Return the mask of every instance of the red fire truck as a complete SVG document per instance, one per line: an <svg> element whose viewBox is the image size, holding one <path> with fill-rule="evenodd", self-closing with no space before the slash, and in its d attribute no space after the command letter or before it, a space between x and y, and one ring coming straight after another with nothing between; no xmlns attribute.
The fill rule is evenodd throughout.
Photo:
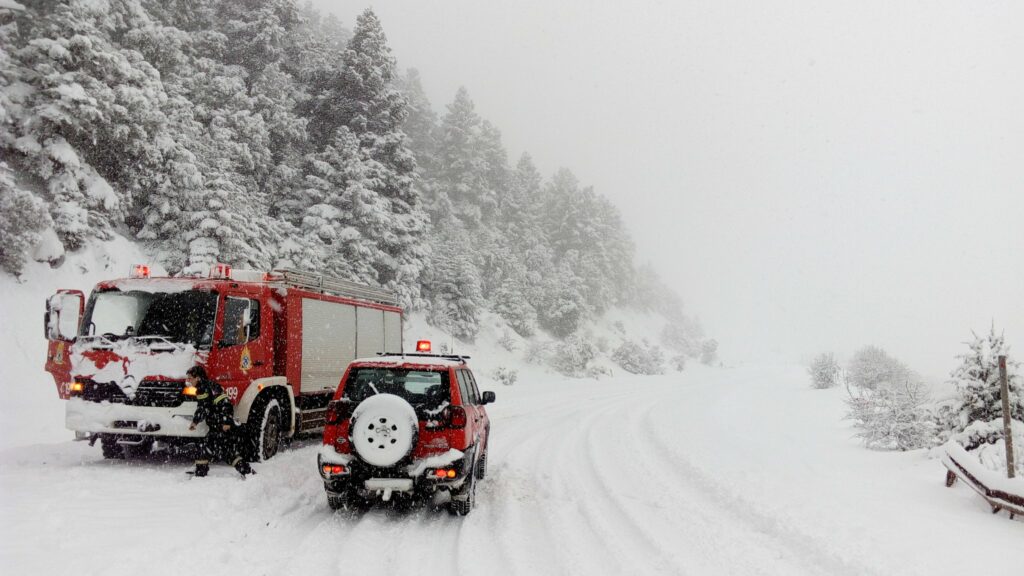
<svg viewBox="0 0 1024 576"><path fill-rule="evenodd" d="M46 366L66 404L66 426L80 438L99 440L106 458L119 458L196 441L208 432L202 423L194 432L188 429L195 407L195 389L185 385L185 371L200 363L232 399L237 417L250 439L254 458L265 459L275 455L283 438L323 428L328 404L347 365L355 358L402 351L402 311L394 294L377 288L295 270L276 270L269 273L233 269L218 263L207 277L150 277L148 266L136 265L128 278L99 282L87 300L80 290L61 290L48 299L44 324L49 345Z"/></svg>

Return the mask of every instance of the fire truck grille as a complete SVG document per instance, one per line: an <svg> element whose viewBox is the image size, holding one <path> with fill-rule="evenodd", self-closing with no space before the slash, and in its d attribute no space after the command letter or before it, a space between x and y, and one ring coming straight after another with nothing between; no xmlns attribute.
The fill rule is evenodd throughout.
<svg viewBox="0 0 1024 576"><path fill-rule="evenodd" d="M180 405L184 399L182 383L173 381L145 381L140 384L133 399L129 399L115 383L88 383L83 392L83 400L98 402L108 401L107 402L139 406L164 407L175 407Z"/></svg>
<svg viewBox="0 0 1024 576"><path fill-rule="evenodd" d="M166 381L145 381L140 386L132 403L134 405L166 407L174 407L180 405L184 399L182 382Z"/></svg>

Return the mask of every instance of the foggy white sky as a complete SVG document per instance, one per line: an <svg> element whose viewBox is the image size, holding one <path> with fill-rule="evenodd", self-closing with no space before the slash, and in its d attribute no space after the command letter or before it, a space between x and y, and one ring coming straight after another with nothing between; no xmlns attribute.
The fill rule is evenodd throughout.
<svg viewBox="0 0 1024 576"><path fill-rule="evenodd" d="M429 0L360 2L313 2L338 15L348 28L368 5L379 15L401 68L417 67L436 110L442 112L461 84L467 87L479 113L501 128L512 162L527 150L547 176L562 165L619 205L637 243L639 258L651 261L720 342L723 359L730 363L775 358L797 361L821 350L846 356L862 344L879 344L930 378L946 376L972 329L983 332L994 318L1018 353L1024 353L1024 73L1024 5L1018 2L807 2L651 1L642 2Z"/></svg>

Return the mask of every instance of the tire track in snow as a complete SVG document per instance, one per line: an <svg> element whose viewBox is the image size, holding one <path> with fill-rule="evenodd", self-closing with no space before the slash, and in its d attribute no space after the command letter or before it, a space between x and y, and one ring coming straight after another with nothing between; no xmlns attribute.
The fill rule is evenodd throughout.
<svg viewBox="0 0 1024 576"><path fill-rule="evenodd" d="M875 569L861 563L840 557L812 535L802 532L783 520L758 511L754 504L718 483L695 465L684 455L665 442L663 433L659 433L653 426L661 420L653 414L668 403L660 401L648 404L634 427L641 431L656 454L654 461L661 462L671 477L678 479L681 486L702 501L714 507L718 518L730 520L740 532L753 532L769 545L768 550L779 547L785 548L796 562L791 564L791 570L833 575L847 574L854 576L877 574Z"/></svg>
<svg viewBox="0 0 1024 576"><path fill-rule="evenodd" d="M627 486L623 490L611 483L612 470L627 468L633 464L622 465L628 460L627 455L609 452L622 439L623 427L607 424L617 421L628 404L628 399L603 408L588 420L588 427L579 431L580 445L575 448L585 455L583 461L587 470L580 477L592 488L586 492L600 494L603 498L602 531L607 542L613 542L619 550L622 558L627 559L626 565L635 570L639 566L644 566L643 572L686 574L684 567L667 554L665 549L652 532L648 521L637 517L623 495L629 492L633 487ZM609 433L613 437L598 443L598 436ZM606 417L610 413L616 413L610 418ZM602 470L602 465L611 468ZM633 478L640 481L645 478Z"/></svg>
<svg viewBox="0 0 1024 576"><path fill-rule="evenodd" d="M503 518L518 517L508 531L513 534L528 535L528 539L513 549L510 542L508 557L520 557L512 572L518 574L535 574L539 570L543 573L570 574L615 573L627 570L618 557L610 553L607 541L593 529L597 521L587 505L582 505L576 497L582 493L573 478L565 475L575 473L574 456L579 452L577 436L581 421L586 422L595 418L593 402L580 402L576 396L567 401L554 395L554 403L520 416L526 418L510 429L517 435L508 441L513 447L501 455L506 465L501 469L502 486L521 486L521 496L514 500L503 494ZM613 405L629 394L623 393L612 397L602 396L597 399L601 405Z"/></svg>
<svg viewBox="0 0 1024 576"><path fill-rule="evenodd" d="M584 414L579 423L575 423L558 448L555 462L563 465L560 469L569 472L573 476L559 478L569 493L578 494L590 499L583 501L575 500L576 512L584 518L592 541L591 545L584 548L603 550L610 559L599 564L599 570L615 572L635 572L642 565L645 572L684 573L683 567L672 562L647 531L643 521L634 517L614 488L606 481L610 470L602 470L600 464L613 464L619 458L596 450L593 440L597 434L607 430L617 431L618 414L634 396L634 392L625 392L611 396L603 396L580 405L575 411ZM609 570L609 565L617 566L618 570Z"/></svg>

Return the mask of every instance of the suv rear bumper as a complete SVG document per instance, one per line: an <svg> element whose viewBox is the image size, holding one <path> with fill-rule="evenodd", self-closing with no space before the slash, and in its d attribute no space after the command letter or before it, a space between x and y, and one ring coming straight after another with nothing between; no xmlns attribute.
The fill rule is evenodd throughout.
<svg viewBox="0 0 1024 576"><path fill-rule="evenodd" d="M462 487L472 469L468 459L472 455L456 450L422 459L415 460L408 464L387 468L374 467L350 455L339 455L329 447L325 446L318 455L318 467L327 493L336 496L354 493L364 498L369 498L381 494L399 493L414 496L427 496L440 492L452 492ZM440 478L431 474L436 468L451 468L457 471L456 478ZM342 464L345 468L344 474L324 474L323 464Z"/></svg>

